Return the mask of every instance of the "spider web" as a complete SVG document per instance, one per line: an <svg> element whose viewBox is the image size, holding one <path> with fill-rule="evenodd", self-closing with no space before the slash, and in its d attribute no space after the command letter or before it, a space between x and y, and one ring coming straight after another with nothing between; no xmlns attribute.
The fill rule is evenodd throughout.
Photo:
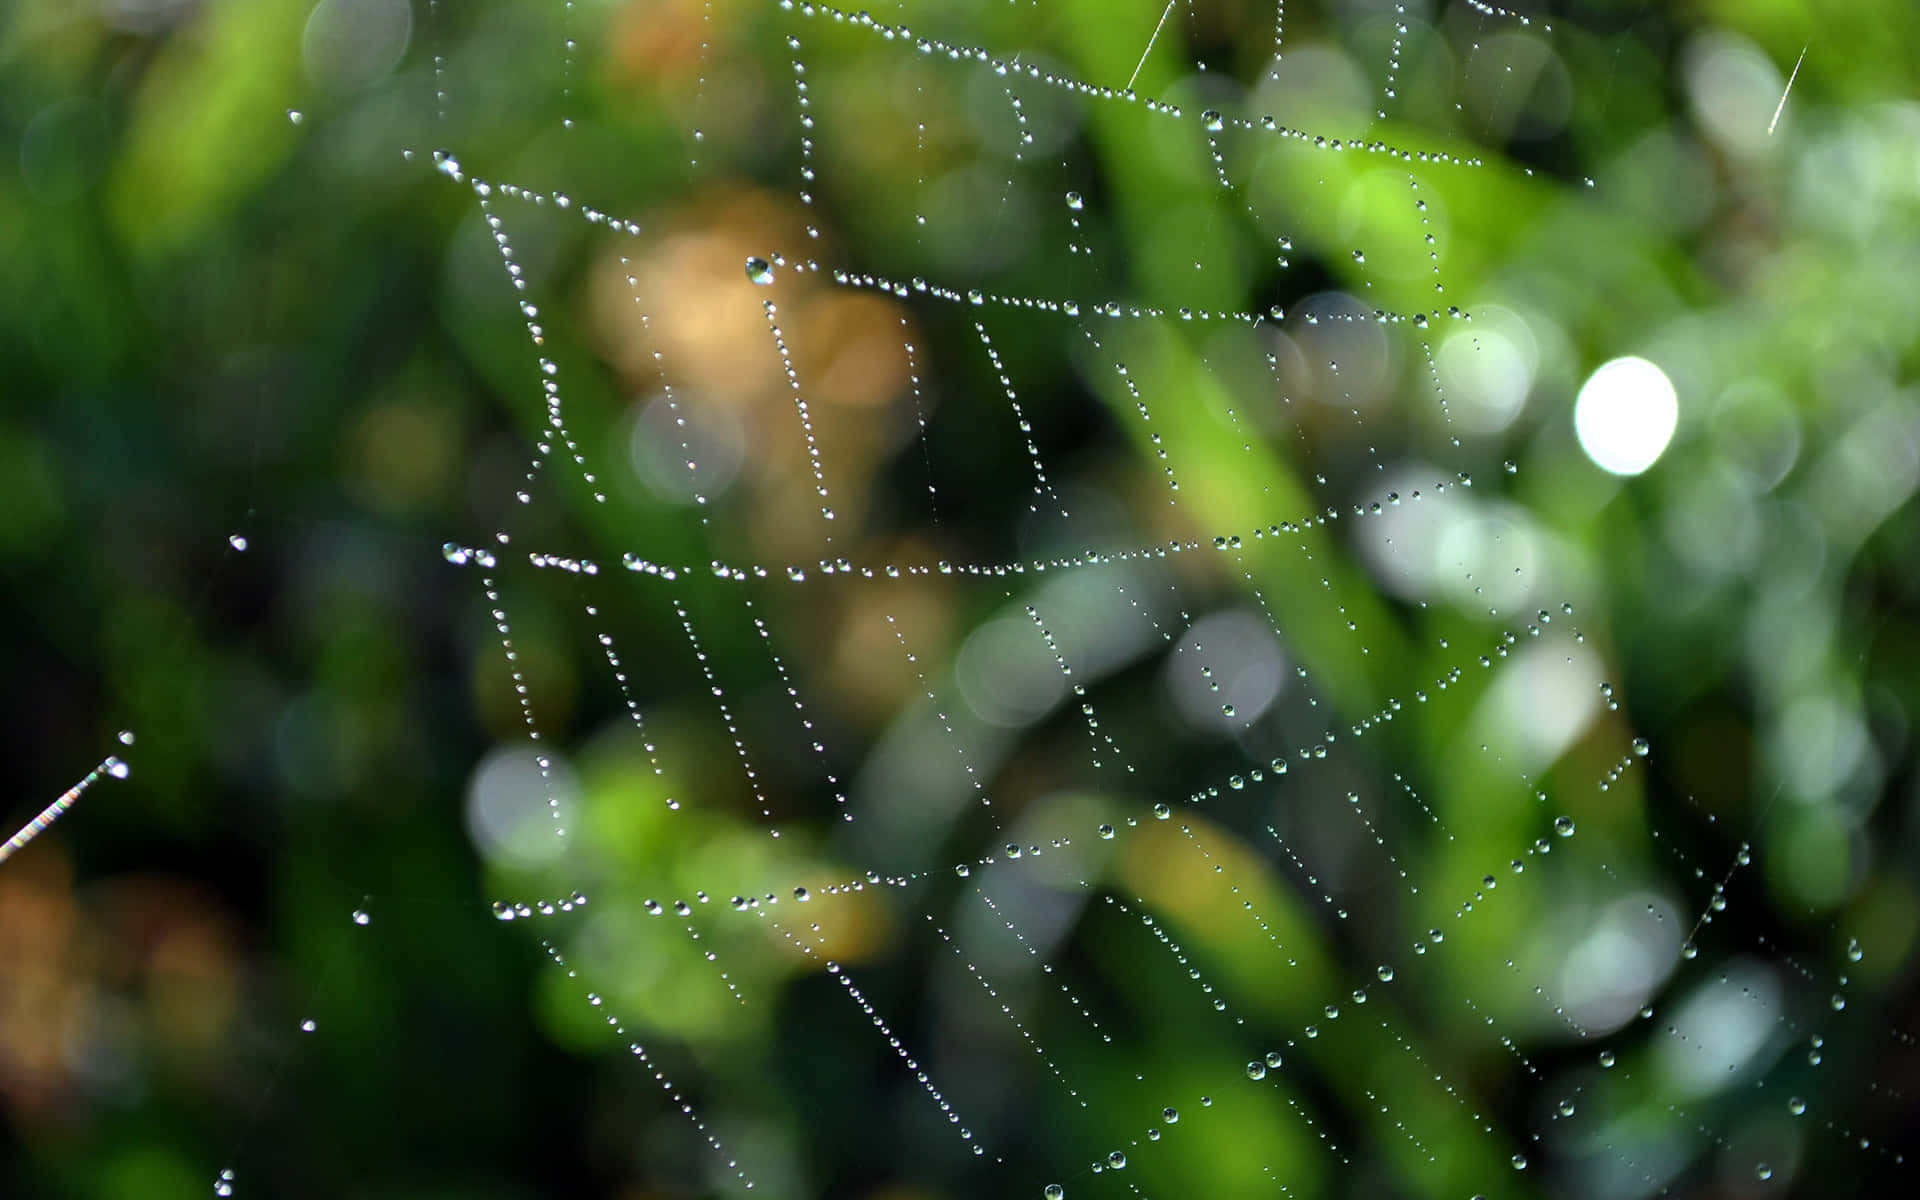
<svg viewBox="0 0 1920 1200"><path fill-rule="evenodd" d="M367 896L346 913L348 961L393 929L486 919L548 960L533 1002L554 1036L603 1063L630 1119L689 1147L651 1160L660 1187L705 1194L845 1195L891 1183L949 1195L1648 1195L1785 1190L1821 1160L1870 1178L1904 1177L1878 1087L1817 1069L1832 1038L1856 1057L1913 1041L1858 1009L1853 967L1872 951L1829 922L1793 948L1721 928L1730 905L1771 906L1758 849L1784 787L1733 773L1711 797L1663 781L1659 732L1635 729L1592 560L1556 534L1557 477L1587 468L1561 457L1577 373L1632 346L1571 350L1535 290L1470 257L1569 206L1608 205L1568 135L1531 127L1572 95L1604 117L1621 45L1568 19L1483 4L1274 6L906 3L881 11L718 1L607 13L568 2L543 19L433 3L416 35L420 103L389 172L433 176L432 202L464 206L450 267L478 306L474 352L512 382L511 420L531 454L485 479L498 520L440 549L476 606L478 705L499 739L468 782L464 818L495 898ZM577 95L624 53L639 73L671 61L684 120L648 162L607 161ZM215 1192L280 1173L245 1121ZM547 132L513 155L483 122L530 96ZM529 26L545 37L496 77L475 47ZM641 170L661 194L633 211L594 196ZM1589 261L1541 252L1556 289L1587 288ZM780 1131L813 1108L814 1154ZM287 1053L329 1033L303 1016Z"/></svg>

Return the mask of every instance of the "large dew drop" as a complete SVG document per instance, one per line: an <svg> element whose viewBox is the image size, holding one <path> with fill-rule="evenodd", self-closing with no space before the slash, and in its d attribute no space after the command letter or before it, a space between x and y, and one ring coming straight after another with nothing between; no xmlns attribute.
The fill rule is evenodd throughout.
<svg viewBox="0 0 1920 1200"><path fill-rule="evenodd" d="M749 256L745 262L745 273L750 282L763 287L774 283L775 273L773 267L766 259L756 256Z"/></svg>

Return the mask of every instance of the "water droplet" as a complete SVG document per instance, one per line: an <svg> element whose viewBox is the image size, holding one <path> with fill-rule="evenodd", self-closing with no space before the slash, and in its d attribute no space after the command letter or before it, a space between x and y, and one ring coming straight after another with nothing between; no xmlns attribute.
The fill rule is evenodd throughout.
<svg viewBox="0 0 1920 1200"><path fill-rule="evenodd" d="M1257 1081L1265 1079L1267 1071L1266 1063L1258 1060L1250 1060L1246 1066L1246 1074L1249 1079Z"/></svg>
<svg viewBox="0 0 1920 1200"><path fill-rule="evenodd" d="M289 109L286 113L289 122L294 125L298 125L302 123L304 119L304 115L300 110Z"/></svg>
<svg viewBox="0 0 1920 1200"><path fill-rule="evenodd" d="M797 902L806 902L810 900L810 892L805 886L799 886L794 889L794 897Z"/></svg>
<svg viewBox="0 0 1920 1200"><path fill-rule="evenodd" d="M1756 1179L1763 1182L1770 1180L1773 1173L1770 1165L1763 1162L1756 1165L1755 1172Z"/></svg>
<svg viewBox="0 0 1920 1200"><path fill-rule="evenodd" d="M1064 1200L1066 1193L1065 1187L1057 1183L1050 1183L1043 1188L1043 1200Z"/></svg>
<svg viewBox="0 0 1920 1200"><path fill-rule="evenodd" d="M752 283L762 286L770 285L774 281L775 275L773 267L766 259L756 256L749 256L745 262L745 275Z"/></svg>
<svg viewBox="0 0 1920 1200"><path fill-rule="evenodd" d="M510 921L514 919L516 914L513 908L504 901L495 901L492 905L492 911L497 920L504 921Z"/></svg>
<svg viewBox="0 0 1920 1200"><path fill-rule="evenodd" d="M1178 1123L1180 1115L1176 1108L1170 1106L1163 1109L1162 1115L1165 1123L1170 1124Z"/></svg>
<svg viewBox="0 0 1920 1200"><path fill-rule="evenodd" d="M1383 964L1377 968L1376 973L1378 979L1382 982L1391 982L1394 978L1394 972L1391 966Z"/></svg>
<svg viewBox="0 0 1920 1200"><path fill-rule="evenodd" d="M303 1032L310 1033L316 1032L317 1024L315 1020L311 1018L306 1018L300 1024L300 1028Z"/></svg>
<svg viewBox="0 0 1920 1200"><path fill-rule="evenodd" d="M1834 1011L1841 1011L1845 1009L1846 1005L1846 999L1843 994L1835 993L1831 998L1830 1002L1831 1006Z"/></svg>
<svg viewBox="0 0 1920 1200"><path fill-rule="evenodd" d="M1636 737L1632 742L1632 750L1634 755L1640 757L1644 757L1648 755L1650 751L1650 745L1646 738Z"/></svg>
<svg viewBox="0 0 1920 1200"><path fill-rule="evenodd" d="M351 915L352 922L359 926L367 926L370 922L370 914L363 909L356 909Z"/></svg>
<svg viewBox="0 0 1920 1200"><path fill-rule="evenodd" d="M1525 1156L1521 1154L1514 1154L1511 1159L1511 1165L1516 1170L1525 1170L1528 1164Z"/></svg>
<svg viewBox="0 0 1920 1200"><path fill-rule="evenodd" d="M130 746L134 744L135 740L135 735L133 731L129 730L122 730L117 735L119 742L123 745Z"/></svg>
<svg viewBox="0 0 1920 1200"><path fill-rule="evenodd" d="M1204 128L1210 132L1221 132L1224 128L1223 116L1216 110L1209 109L1202 112L1202 120Z"/></svg>
<svg viewBox="0 0 1920 1200"><path fill-rule="evenodd" d="M1859 962L1863 957L1863 949L1857 939L1850 939L1846 951L1848 961Z"/></svg>
<svg viewBox="0 0 1920 1200"><path fill-rule="evenodd" d="M966 878L970 876L970 869L967 864L962 863L957 865L955 869L956 875L961 878Z"/></svg>
<svg viewBox="0 0 1920 1200"><path fill-rule="evenodd" d="M1554 825L1555 832L1562 837L1569 837L1573 835L1576 829L1574 821L1569 817L1563 815L1555 818Z"/></svg>
<svg viewBox="0 0 1920 1200"><path fill-rule="evenodd" d="M1599 1065L1604 1069L1610 1069L1615 1065L1616 1059L1614 1053L1609 1050L1604 1050L1599 1053L1598 1058Z"/></svg>
<svg viewBox="0 0 1920 1200"><path fill-rule="evenodd" d="M1084 206L1083 198L1078 191L1068 191L1065 195L1065 201L1068 208L1075 211L1081 211Z"/></svg>
<svg viewBox="0 0 1920 1200"><path fill-rule="evenodd" d="M1170 806L1163 802L1159 802L1154 805L1153 812L1156 819L1165 821L1170 818L1171 812Z"/></svg>
<svg viewBox="0 0 1920 1200"><path fill-rule="evenodd" d="M1111 840L1115 835L1114 825L1103 823L1098 828L1098 834L1101 839L1106 840Z"/></svg>
<svg viewBox="0 0 1920 1200"><path fill-rule="evenodd" d="M236 533L229 536L228 540L229 544L234 551L242 553L246 552L249 545L248 540L244 535Z"/></svg>
<svg viewBox="0 0 1920 1200"><path fill-rule="evenodd" d="M116 779L127 779L130 773L130 769L126 763L116 757L109 756L105 761L105 770L108 775Z"/></svg>
<svg viewBox="0 0 1920 1200"><path fill-rule="evenodd" d="M1126 1156L1122 1151L1114 1150L1107 1157L1107 1162L1110 1169L1123 1169L1127 1164Z"/></svg>
<svg viewBox="0 0 1920 1200"><path fill-rule="evenodd" d="M465 565L470 559L471 553L464 547L452 542L443 544L442 551L443 558L448 562L455 565Z"/></svg>
<svg viewBox="0 0 1920 1200"><path fill-rule="evenodd" d="M1791 1115L1796 1116L1804 1115L1806 1108L1806 1102L1802 1097L1794 1096L1787 1102L1787 1109Z"/></svg>

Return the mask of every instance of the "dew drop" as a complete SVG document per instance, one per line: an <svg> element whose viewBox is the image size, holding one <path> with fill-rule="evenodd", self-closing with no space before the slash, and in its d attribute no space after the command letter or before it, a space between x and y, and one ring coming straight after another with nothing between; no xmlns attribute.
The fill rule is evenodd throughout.
<svg viewBox="0 0 1920 1200"><path fill-rule="evenodd" d="M317 1024L315 1020L311 1018L306 1018L300 1024L300 1029L306 1033L311 1033L315 1032L317 1028Z"/></svg>
<svg viewBox="0 0 1920 1200"><path fill-rule="evenodd" d="M1111 840L1115 835L1114 825L1103 823L1098 828L1098 834L1101 839L1106 840Z"/></svg>
<svg viewBox="0 0 1920 1200"><path fill-rule="evenodd" d="M363 909L355 909L351 915L351 918L354 924L360 926L367 926L370 922L370 914Z"/></svg>
<svg viewBox="0 0 1920 1200"><path fill-rule="evenodd" d="M109 756L105 761L105 769L107 774L116 779L127 779L130 773L130 769L126 763L116 757Z"/></svg>
<svg viewBox="0 0 1920 1200"><path fill-rule="evenodd" d="M1613 1052L1609 1050L1604 1050L1599 1053L1598 1058L1599 1065L1604 1069L1611 1069L1615 1064L1616 1058Z"/></svg>
<svg viewBox="0 0 1920 1200"><path fill-rule="evenodd" d="M1787 1111L1794 1116L1803 1116L1806 1110L1806 1102L1802 1097L1794 1096L1787 1102Z"/></svg>
<svg viewBox="0 0 1920 1200"><path fill-rule="evenodd" d="M756 285L765 286L774 282L775 274L773 267L766 259L756 256L750 256L745 261L744 267L747 279Z"/></svg>
<svg viewBox="0 0 1920 1200"><path fill-rule="evenodd" d="M1556 818L1554 822L1555 832L1562 837L1571 837L1575 831L1575 822L1569 817L1563 815Z"/></svg>
<svg viewBox="0 0 1920 1200"><path fill-rule="evenodd" d="M1176 1108L1170 1106L1163 1109L1162 1116L1165 1123L1170 1124L1178 1123L1180 1115Z"/></svg>
<svg viewBox="0 0 1920 1200"><path fill-rule="evenodd" d="M244 535L236 533L229 536L228 543L234 551L242 553L247 551L249 544L248 540Z"/></svg>
<svg viewBox="0 0 1920 1200"><path fill-rule="evenodd" d="M1063 1200L1066 1195L1065 1187L1057 1183L1050 1183L1043 1188L1043 1200Z"/></svg>
<svg viewBox="0 0 1920 1200"><path fill-rule="evenodd" d="M1646 757L1650 751L1650 745L1647 739L1638 737L1632 740L1632 750L1635 756L1642 757Z"/></svg>
<svg viewBox="0 0 1920 1200"><path fill-rule="evenodd" d="M1246 1074L1249 1079L1257 1081L1265 1079L1267 1071L1266 1063L1258 1060L1250 1060L1246 1066Z"/></svg>

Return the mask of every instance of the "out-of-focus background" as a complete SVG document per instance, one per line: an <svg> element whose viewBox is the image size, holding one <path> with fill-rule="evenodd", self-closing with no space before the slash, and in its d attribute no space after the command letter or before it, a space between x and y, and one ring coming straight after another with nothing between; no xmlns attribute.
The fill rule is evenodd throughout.
<svg viewBox="0 0 1920 1200"><path fill-rule="evenodd" d="M1920 11L1906 1L1609 3L880 0L862 15L761 0L17 0L0 21L0 547L8 834L112 754L125 764L0 867L0 1194L15 1196L685 1197L771 1197L1400 1196L1889 1195L1911 1187L1920 1074L1912 715L1919 703Z"/></svg>

